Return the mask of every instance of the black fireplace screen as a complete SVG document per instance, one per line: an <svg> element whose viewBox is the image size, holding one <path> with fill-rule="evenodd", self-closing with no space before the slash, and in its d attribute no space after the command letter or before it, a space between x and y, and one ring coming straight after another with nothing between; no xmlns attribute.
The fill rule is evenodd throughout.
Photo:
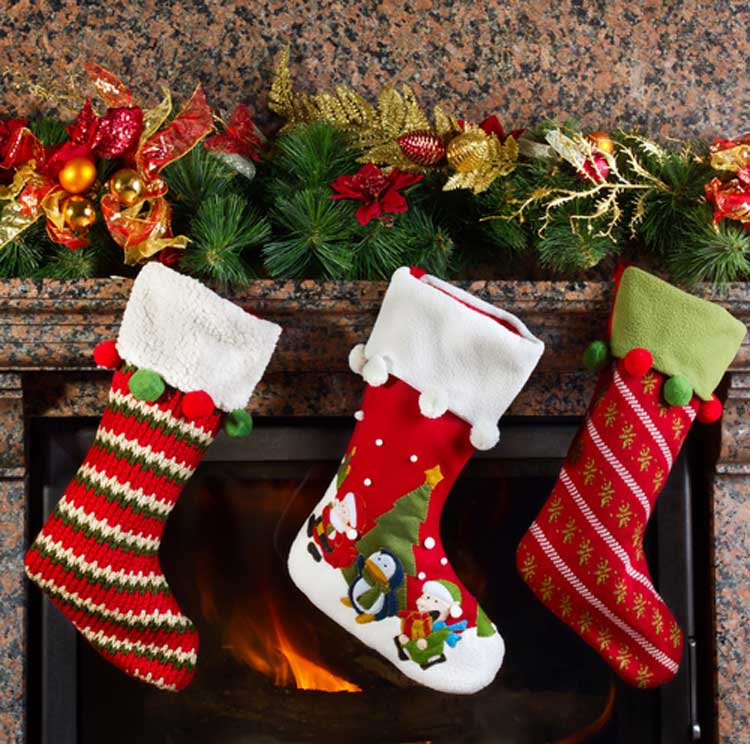
<svg viewBox="0 0 750 744"><path fill-rule="evenodd" d="M507 419L500 447L472 459L450 496L441 522L446 548L461 579L471 588L503 634L507 649L503 667L492 686L474 696L448 696L418 687L320 613L297 591L286 574L286 556L293 537L330 482L351 430L349 421L307 419L303 422L259 421L250 440L217 439L169 519L159 559L182 609L197 623L201 637L198 672L192 684L181 694L164 693L128 678L98 656L45 597L30 589L29 744L220 744L264 744L272 742L423 742L517 744L604 742L616 744L689 742L700 739L696 708L696 671L701 644L695 645L693 558L689 477L684 456L674 468L646 536L647 552L656 583L689 638L678 678L658 691L638 691L621 684L591 649L539 603L515 573L514 548L550 492L577 422ZM32 425L31 531L37 530L62 493L94 437L94 421L38 419Z"/></svg>

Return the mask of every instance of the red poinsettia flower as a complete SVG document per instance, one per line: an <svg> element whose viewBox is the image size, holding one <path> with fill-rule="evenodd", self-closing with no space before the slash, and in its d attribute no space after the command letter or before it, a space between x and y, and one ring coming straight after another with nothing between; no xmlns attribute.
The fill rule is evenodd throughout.
<svg viewBox="0 0 750 744"><path fill-rule="evenodd" d="M262 147L263 142L247 106L239 103L235 109L226 127L225 132L208 138L203 142L206 150L239 155L258 162L260 158L259 151Z"/></svg>
<svg viewBox="0 0 750 744"><path fill-rule="evenodd" d="M367 163L356 174L349 176L340 176L330 186L336 193L332 195L331 199L349 199L364 202L356 211L356 217L359 223L364 226L372 220L388 213L402 213L408 210L407 201L399 191L415 184L424 177L420 174L414 174L403 172L396 167L386 173L373 163Z"/></svg>
<svg viewBox="0 0 750 744"><path fill-rule="evenodd" d="M516 141L520 138L526 130L526 128L518 128L512 129L507 134L497 115L491 115L480 122L479 127L484 130L487 134L495 134L501 142L505 142L508 136L512 136Z"/></svg>

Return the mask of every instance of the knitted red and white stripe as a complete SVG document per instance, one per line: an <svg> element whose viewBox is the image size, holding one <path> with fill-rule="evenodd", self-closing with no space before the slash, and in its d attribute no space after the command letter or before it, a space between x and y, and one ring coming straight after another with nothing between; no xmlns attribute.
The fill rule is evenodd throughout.
<svg viewBox="0 0 750 744"><path fill-rule="evenodd" d="M217 433L225 411L241 405L240 416L273 351L281 328L248 314L194 281L158 264L149 264L136 279L116 345L110 343L96 361L111 368L138 359L140 370L126 364L115 371L107 404L91 449L42 530L27 552L24 569L31 580L38 584L98 652L129 675L167 690L179 690L189 683L195 673L199 639L193 623L181 612L162 572L158 556L164 525L182 490ZM135 396L134 375L139 373L157 384L152 403Z"/></svg>

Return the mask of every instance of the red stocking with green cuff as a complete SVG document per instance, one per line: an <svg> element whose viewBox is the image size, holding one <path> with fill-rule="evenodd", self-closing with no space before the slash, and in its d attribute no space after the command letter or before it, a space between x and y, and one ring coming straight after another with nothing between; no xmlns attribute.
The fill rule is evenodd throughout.
<svg viewBox="0 0 750 744"><path fill-rule="evenodd" d="M158 553L164 525L182 490L222 423L231 436L249 433L251 420L244 409L274 350L281 328L248 314L195 281L155 262L143 268L133 285L117 342L104 342L94 351L97 364L115 369L107 405L90 451L46 524L29 549L24 562L27 576L40 586L98 652L129 675L168 690L180 690L192 679L197 661L198 635L192 623L180 610L160 567Z"/></svg>
<svg viewBox="0 0 750 744"><path fill-rule="evenodd" d="M288 561L292 579L317 607L420 684L445 692L472 693L491 683L501 664L505 648L499 633L453 570L440 538L440 516L451 487L475 448L490 449L498 440L497 422L524 385L542 353L543 346L517 318L423 272L401 268L394 275L367 345L356 346L350 356L350 366L368 382L361 408L354 415L357 422L338 474L293 543Z"/></svg>
<svg viewBox="0 0 750 744"><path fill-rule="evenodd" d="M737 352L745 333L745 326L717 306L683 292L632 266L621 275L611 318L610 343L594 342L583 357L587 367L602 370L594 396L550 498L520 543L517 554L518 571L539 599L599 652L626 682L642 687L654 687L671 679L677 673L682 653L682 631L653 585L643 551L643 534L657 498L695 418L708 423L721 416L721 404L712 393Z"/></svg>

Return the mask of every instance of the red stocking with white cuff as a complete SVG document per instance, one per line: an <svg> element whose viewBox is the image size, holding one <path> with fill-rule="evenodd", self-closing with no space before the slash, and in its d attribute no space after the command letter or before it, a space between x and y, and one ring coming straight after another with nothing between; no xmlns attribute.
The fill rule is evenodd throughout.
<svg viewBox="0 0 750 744"><path fill-rule="evenodd" d="M354 431L336 477L294 541L289 558L290 577L317 607L420 684L445 692L472 693L491 683L501 665L505 647L498 631L453 570L440 538L440 516L451 487L475 449L489 449L499 441L497 422L524 385L543 351L543 345L516 317L423 272L401 268L394 275L367 345L357 345L350 355L350 366L368 382Z"/></svg>

